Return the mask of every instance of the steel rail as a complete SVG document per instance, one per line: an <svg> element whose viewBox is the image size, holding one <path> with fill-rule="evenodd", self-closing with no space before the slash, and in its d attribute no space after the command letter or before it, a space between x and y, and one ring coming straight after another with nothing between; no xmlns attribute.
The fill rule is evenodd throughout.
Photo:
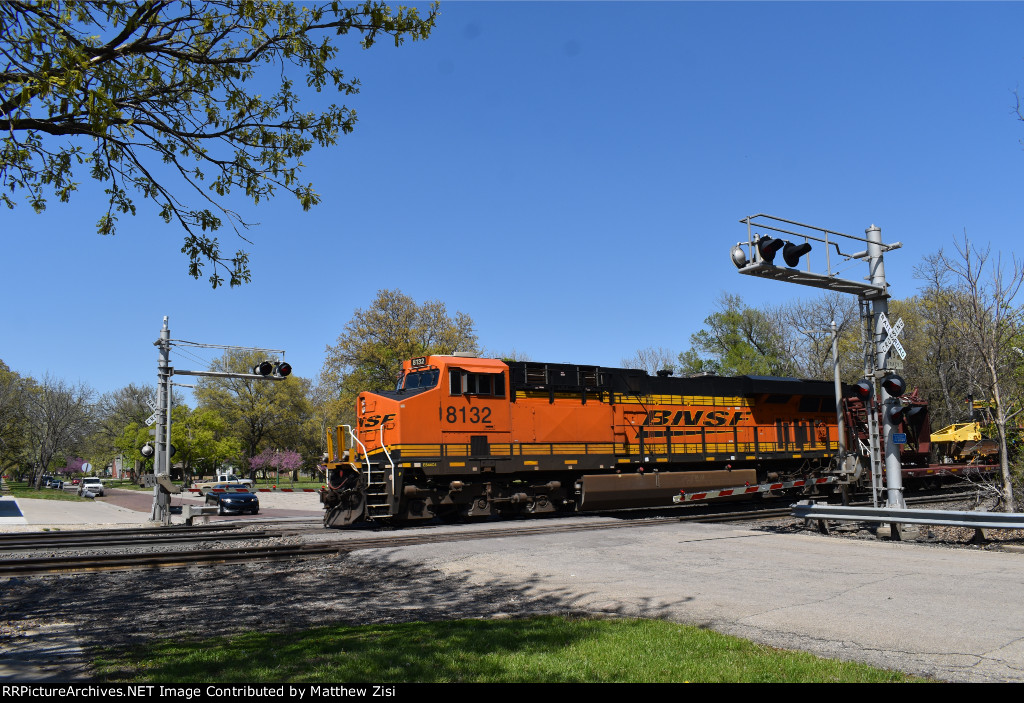
<svg viewBox="0 0 1024 703"><path fill-rule="evenodd" d="M136 554L116 554L67 557L45 557L11 560L0 562L0 576L23 576L111 570L129 570L159 567L174 567L274 560L320 556L327 554L339 554L342 550L336 545L329 546L307 545L286 545L280 546L247 547L218 550L201 550Z"/></svg>
<svg viewBox="0 0 1024 703"><path fill-rule="evenodd" d="M142 528L116 528L89 530L69 530L30 532L0 533L0 547L6 541L13 541L25 539L57 539L65 537L104 535L131 535L140 536L148 534L187 534L207 532L232 531L239 530L243 526L239 524L221 523L220 524L188 527L181 526Z"/></svg>
<svg viewBox="0 0 1024 703"><path fill-rule="evenodd" d="M83 535L70 538L15 540L3 541L0 546L4 550L68 549L86 547L101 547L131 544L138 545L140 541L146 544L166 544L209 541L215 540L220 541L258 540L283 536L280 532L257 531L259 532L203 533L189 535L185 534L167 535L151 535L144 537L129 535L124 536L104 535L97 538L91 538Z"/></svg>

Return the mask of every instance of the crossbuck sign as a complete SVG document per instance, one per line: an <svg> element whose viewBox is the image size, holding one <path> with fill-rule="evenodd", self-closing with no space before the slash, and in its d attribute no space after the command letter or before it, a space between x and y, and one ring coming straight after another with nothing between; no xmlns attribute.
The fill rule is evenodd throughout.
<svg viewBox="0 0 1024 703"><path fill-rule="evenodd" d="M878 351L883 354L891 348L895 349L901 359L905 359L906 353L898 338L899 334L904 330L904 323L901 318L897 320L895 326L891 326L887 317L884 312L879 312L879 318L887 336L878 346Z"/></svg>

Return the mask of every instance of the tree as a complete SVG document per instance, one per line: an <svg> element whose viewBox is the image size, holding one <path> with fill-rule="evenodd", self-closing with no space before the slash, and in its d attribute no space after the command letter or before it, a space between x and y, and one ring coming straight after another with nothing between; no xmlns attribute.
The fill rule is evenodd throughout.
<svg viewBox="0 0 1024 703"><path fill-rule="evenodd" d="M1024 310L1013 303L1024 282L1024 266L1015 257L1009 270L1003 265L1001 254L992 259L990 249L980 250L964 235L962 242L956 242L957 256L950 256L940 249L938 256L953 278L956 295L951 298L955 306L953 326L961 341L976 354L983 374L979 380L981 388L990 404L999 440L1003 506L1006 511L1014 511L1014 498L1009 462L1007 427L1010 420L1022 411L1019 396L1012 391L1020 374L1024 353L1019 346L1022 336L1020 316Z"/></svg>
<svg viewBox="0 0 1024 703"><path fill-rule="evenodd" d="M354 416L354 401L359 392L393 389L403 360L433 354L451 354L456 351L479 352L478 341L472 318L458 311L453 317L449 316L445 304L439 300L428 301L420 305L399 290L380 290L372 305L367 310L357 309L334 345L327 348L327 355L319 382L328 390L326 400L345 420Z"/></svg>
<svg viewBox="0 0 1024 703"><path fill-rule="evenodd" d="M637 350L633 357L621 359L622 368L646 370L649 375L654 375L661 370L670 370L674 371L677 367L677 355L672 351L664 347L648 347Z"/></svg>
<svg viewBox="0 0 1024 703"><path fill-rule="evenodd" d="M255 204L284 189L307 210L320 201L311 184L300 183L301 158L315 146L334 146L340 133L351 133L357 120L354 110L333 104L321 111L300 112L296 79L319 92L327 87L347 96L359 91L359 83L334 65L338 50L332 37L358 33L367 49L383 34L396 42L427 38L436 23L437 4L421 17L419 11L368 0L354 6L225 0L196 2L97 0L92 2L0 2L0 130L4 135L0 158L0 201L13 208L12 192L21 191L37 213L44 210L51 195L66 203L77 188L76 166L106 187L107 205L96 226L100 234L115 234L119 215L136 213L135 197L153 200L164 222L177 222L186 233L182 252L190 257L189 274L198 279L205 264L213 264L209 280L215 289L224 282L223 269L231 286L249 281L248 254L241 249L232 257L223 256L214 233L226 219L237 233L252 225L223 203L237 189ZM190 204L181 191L189 192L199 204Z"/></svg>
<svg viewBox="0 0 1024 703"><path fill-rule="evenodd" d="M32 385L27 391L27 424L35 465L34 483L38 489L43 474L48 470L51 462L57 454L65 454L78 448L92 428L93 419L91 401L95 392L85 384L69 385L62 381L46 376L41 383Z"/></svg>
<svg viewBox="0 0 1024 703"><path fill-rule="evenodd" d="M7 365L0 361L0 471L14 471L19 478L32 462L29 441L27 406L27 393L32 384L31 379L25 379L15 372L11 371Z"/></svg>
<svg viewBox="0 0 1024 703"><path fill-rule="evenodd" d="M746 306L739 295L724 293L718 301L719 310L705 319L706 328L691 335L691 348L679 355L680 370L685 374L710 372L722 375L760 375L787 376L796 373L796 367L785 348L781 322L775 314Z"/></svg>
<svg viewBox="0 0 1024 703"><path fill-rule="evenodd" d="M109 462L119 451L117 443L129 425L143 426L153 411L146 401L157 402L156 387L130 384L119 389L101 395L95 405L95 421L94 430L87 439L85 453L96 464ZM175 394L175 401L179 400Z"/></svg>
<svg viewBox="0 0 1024 703"><path fill-rule="evenodd" d="M282 381L207 377L201 378L196 385L195 395L200 407L214 410L225 418L232 434L241 441L244 457L251 458L270 443L276 446L295 446L299 444L302 430L311 415L309 399L309 381L293 375ZM251 373L251 369L264 358L260 352L229 351L213 362L211 370L219 372Z"/></svg>
<svg viewBox="0 0 1024 703"><path fill-rule="evenodd" d="M250 459L250 467L255 470L263 470L265 478L269 469L275 470L278 480L282 471L286 473L294 481L296 477L295 472L303 465L303 458L298 452L286 450L287 451L272 450L268 448Z"/></svg>
<svg viewBox="0 0 1024 703"><path fill-rule="evenodd" d="M839 337L838 352L841 372L850 377L859 377L863 370L863 352L860 341L858 324L859 320L856 299L848 294L829 292L808 300L791 301L765 313L768 317L777 321L777 332L782 335L786 358L790 359L795 369L794 374L804 378L832 380L834 376L831 324L835 320Z"/></svg>
<svg viewBox="0 0 1024 703"><path fill-rule="evenodd" d="M243 450L241 440L231 435L229 425L225 418L215 411L202 408L191 409L187 405L182 404L172 407L171 444L176 449L172 461L176 466L180 464L186 477L210 469L214 469L229 460L240 460ZM140 451L141 447L153 440L145 423L132 421L125 426L120 437L113 442L129 461L146 461Z"/></svg>
<svg viewBox="0 0 1024 703"><path fill-rule="evenodd" d="M907 324L910 336L904 335L903 343L908 353L905 374L919 382L925 395L930 400L930 412L935 428L972 419L963 401L979 388L980 366L970 345L963 343L958 330L957 316L964 308L965 301L958 299L965 293L952 284L952 276L945 260L939 253L923 257L922 263L914 268L915 277L924 282L919 295L894 306L905 320L920 320L921 334L913 338L914 324ZM914 310L908 316L909 308Z"/></svg>

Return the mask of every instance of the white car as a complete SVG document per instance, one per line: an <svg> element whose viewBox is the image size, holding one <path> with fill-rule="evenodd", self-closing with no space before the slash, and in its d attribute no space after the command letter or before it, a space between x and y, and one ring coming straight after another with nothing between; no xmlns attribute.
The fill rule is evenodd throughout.
<svg viewBox="0 0 1024 703"><path fill-rule="evenodd" d="M104 496L104 489L101 479L96 477L87 477L82 479L81 483L79 484L78 495L81 496L88 491L94 496Z"/></svg>

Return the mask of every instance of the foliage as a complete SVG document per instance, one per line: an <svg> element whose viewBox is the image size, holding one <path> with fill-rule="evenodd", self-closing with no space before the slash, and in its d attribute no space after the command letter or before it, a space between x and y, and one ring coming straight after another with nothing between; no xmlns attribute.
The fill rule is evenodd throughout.
<svg viewBox="0 0 1024 703"><path fill-rule="evenodd" d="M1009 271L1004 266L1001 255L991 256L990 248L982 250L973 245L965 235L956 245L956 255L948 255L940 249L939 260L952 277L954 312L951 323L959 342L973 352L978 373L975 382L991 405L993 418L998 433L1004 510L1011 511L1015 509L1009 453L1008 423L1024 409L1021 402L1021 375L1024 370L1024 352L1020 346L1024 338L1021 320L1023 309L1014 302L1024 282L1024 265L1014 258Z"/></svg>
<svg viewBox="0 0 1024 703"><path fill-rule="evenodd" d="M5 472L10 471L20 478L32 462L29 440L29 420L27 412L27 393L32 384L31 380L23 378L0 360L0 470Z"/></svg>
<svg viewBox="0 0 1024 703"><path fill-rule="evenodd" d="M58 473L68 475L82 472L82 468L86 462L80 457L73 458L67 458L65 466L58 470Z"/></svg>
<svg viewBox="0 0 1024 703"><path fill-rule="evenodd" d="M201 408L192 409L183 404L172 407L171 443L176 450L172 460L175 464L181 464L186 475L213 469L230 460L239 460L242 454L242 441L231 435L228 423L224 417L212 410ZM124 429L122 435L115 441L115 445L129 462L146 461L140 451L141 447L152 440L148 427L144 423L131 422Z"/></svg>
<svg viewBox="0 0 1024 703"><path fill-rule="evenodd" d="M96 422L94 431L89 437L83 450L91 458L91 462L98 466L104 466L112 460L118 451L118 442L129 425L143 426L153 411L146 401L157 402L156 386L152 385L144 386L133 384L128 385L100 396L95 405ZM175 393L174 399L177 404L178 398Z"/></svg>
<svg viewBox="0 0 1024 703"><path fill-rule="evenodd" d="M780 321L768 312L747 306L738 295L723 293L718 302L718 311L705 318L705 328L691 335L691 348L679 354L679 364L684 375L708 372L726 376L749 375L789 376L796 372L796 367L786 352Z"/></svg>
<svg viewBox="0 0 1024 703"><path fill-rule="evenodd" d="M226 280L233 286L249 281L248 254L241 250L231 257L222 256L217 238L210 236L227 219L236 232L251 225L224 203L237 190L256 205L284 189L307 210L321 199L310 184L300 182L301 158L316 146L328 147L354 128L357 116L350 108L333 104L320 111L300 112L296 80L319 92L326 88L347 96L359 92L359 80L348 77L334 64L339 51L335 37L359 33L363 49L371 47L382 34L396 43L427 38L436 23L437 5L425 13L370 0L354 5L219 0L181 3L162 0L98 0L91 2L0 3L0 50L5 66L0 75L0 202L13 208L17 190L38 213L46 209L48 196L67 202L80 184L74 180L83 167L91 178L105 185L106 207L96 226L100 234L115 234L119 215L136 213L135 197L152 200L164 222L177 222L186 233L182 250L190 259L189 274L198 279L206 262L214 265L209 280L215 289ZM181 191L189 192L199 204L189 204Z"/></svg>
<svg viewBox="0 0 1024 703"><path fill-rule="evenodd" d="M461 311L449 317L445 304L437 299L420 304L398 290L380 290L372 305L367 310L357 309L333 346L327 348L327 356L320 377L327 403L335 418L349 419L354 413L355 397L362 391L376 391L394 388L403 360L431 354L451 354L457 351L478 352L479 348L473 320Z"/></svg>
<svg viewBox="0 0 1024 703"><path fill-rule="evenodd" d="M302 455L294 451L287 451L272 450L268 448L249 460L250 467L255 470L263 470L265 475L270 470L280 473L291 474L303 465Z"/></svg>
<svg viewBox="0 0 1024 703"><path fill-rule="evenodd" d="M793 375L808 379L832 380L834 376L831 323L836 322L838 338L837 347L841 376L851 380L861 374L863 369L863 355L859 334L859 316L855 298L848 294L828 292L815 298L788 302L766 313L770 317L777 320L778 333L782 335L786 356L795 368Z"/></svg>
<svg viewBox="0 0 1024 703"><path fill-rule="evenodd" d="M38 485L41 478L48 470L51 462L57 454L65 454L78 448L93 428L93 416L91 402L94 396L93 390L85 384L71 385L61 380L47 376L39 383L30 385L25 396L28 434L35 465L34 482Z"/></svg>
<svg viewBox="0 0 1024 703"><path fill-rule="evenodd" d="M226 420L231 434L241 441L242 456L252 458L265 446L296 446L301 444L301 436L308 423L311 413L309 398L309 380L293 375L281 381L208 377L203 377L197 382L195 394L200 407L215 411ZM219 372L251 373L252 368L265 358L261 352L229 351L212 363L211 371Z"/></svg>
<svg viewBox="0 0 1024 703"><path fill-rule="evenodd" d="M915 277L924 282L919 294L890 307L907 322L907 329L902 337L904 346L908 354L905 365L905 375L911 385L919 385L923 394L930 400L930 411L933 427L971 420L971 413L964 400L978 389L978 370L975 354L968 345L962 343L957 328L957 316L963 307L962 291L956 290L949 270L941 254L926 255L915 269Z"/></svg>

